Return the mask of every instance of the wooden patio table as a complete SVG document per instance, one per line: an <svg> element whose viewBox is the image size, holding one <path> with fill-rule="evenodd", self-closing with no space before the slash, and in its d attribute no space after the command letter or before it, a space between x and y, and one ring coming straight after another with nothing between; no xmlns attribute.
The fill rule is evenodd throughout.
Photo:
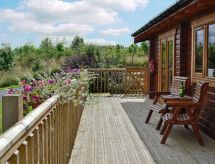
<svg viewBox="0 0 215 164"><path fill-rule="evenodd" d="M198 105L197 102L194 101L193 97L186 95L183 97L178 96L180 95L162 95L161 98L163 99L167 106L166 110L167 108L169 111L169 107L172 107L172 111L169 113L167 113L162 116L164 121L164 126L161 132L161 134L165 134L164 135L161 141L161 144L164 144L170 132L173 125L175 124L184 125L186 129L187 127L188 129L188 125L191 125L193 128L195 134L199 141L200 145L204 145L203 142L203 141L200 135L199 130L194 112L195 107L199 106ZM182 110L186 113L181 114Z"/></svg>

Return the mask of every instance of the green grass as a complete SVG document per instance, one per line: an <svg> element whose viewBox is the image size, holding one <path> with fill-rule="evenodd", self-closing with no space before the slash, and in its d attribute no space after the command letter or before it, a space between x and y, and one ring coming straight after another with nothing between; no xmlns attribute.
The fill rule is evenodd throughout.
<svg viewBox="0 0 215 164"><path fill-rule="evenodd" d="M18 88L20 86L18 85L12 85L10 86L5 87L1 88L0 89L1 90L5 90L11 88Z"/></svg>
<svg viewBox="0 0 215 164"><path fill-rule="evenodd" d="M2 132L2 101L0 99L0 135Z"/></svg>

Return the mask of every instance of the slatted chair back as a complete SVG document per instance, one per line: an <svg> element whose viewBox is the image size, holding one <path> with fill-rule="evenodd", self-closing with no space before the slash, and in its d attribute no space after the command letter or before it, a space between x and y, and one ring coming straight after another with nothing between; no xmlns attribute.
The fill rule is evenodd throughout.
<svg viewBox="0 0 215 164"><path fill-rule="evenodd" d="M198 82L195 84L194 84L192 93L193 101L196 102L197 106L193 112L195 118L198 119L199 115L200 115L200 111L202 108L203 102L206 95L206 94L209 84L208 82L200 81Z"/></svg>
<svg viewBox="0 0 215 164"><path fill-rule="evenodd" d="M173 80L170 92L175 94L178 95L179 95L179 88L182 81L185 88L185 94L189 94L190 80L190 78L188 77L179 76L175 76L173 79Z"/></svg>
<svg viewBox="0 0 215 164"><path fill-rule="evenodd" d="M200 81L198 82L194 85L193 90L192 96L194 101L198 103L200 105L202 105L204 100L204 98L206 94L209 84L208 82Z"/></svg>

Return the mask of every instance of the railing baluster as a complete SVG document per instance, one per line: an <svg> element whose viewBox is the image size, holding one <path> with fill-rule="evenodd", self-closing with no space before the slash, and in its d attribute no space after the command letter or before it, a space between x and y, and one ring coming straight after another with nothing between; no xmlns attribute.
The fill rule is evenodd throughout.
<svg viewBox="0 0 215 164"><path fill-rule="evenodd" d="M44 148L45 148L44 141L44 122L41 122L39 126L39 131L40 145L40 152L39 156L40 160L39 159L40 163L41 164L45 164L44 161L44 153L45 155Z"/></svg>
<svg viewBox="0 0 215 164"><path fill-rule="evenodd" d="M47 164L48 164L48 156L49 158L48 149L48 129L49 131L48 124L48 119L49 118L45 117L44 122L44 163Z"/></svg>
<svg viewBox="0 0 215 164"><path fill-rule="evenodd" d="M59 105L57 105L57 106L54 110L54 163L57 164L58 164L58 110L59 112L58 108L59 110Z"/></svg>
<svg viewBox="0 0 215 164"><path fill-rule="evenodd" d="M20 145L19 152L19 163L22 164L28 164L28 145L27 147L28 142L26 141L25 140L21 146Z"/></svg>
<svg viewBox="0 0 215 164"><path fill-rule="evenodd" d="M35 159L34 157L34 163L37 164L39 162L40 148L40 136L39 127L36 127L36 128L33 133L34 135L34 150L35 154L34 152Z"/></svg>
<svg viewBox="0 0 215 164"><path fill-rule="evenodd" d="M55 150L54 143L55 145L54 136L55 134L54 131L55 133L54 129L55 131L54 126L54 113L55 107L52 111L51 109L50 115L51 113L50 118L50 126L51 124L50 129L51 127L50 132L50 140L51 138L50 145L50 164L54 163L55 159L55 154L54 156Z"/></svg>
<svg viewBox="0 0 215 164"><path fill-rule="evenodd" d="M28 149L29 161L28 159L29 164L34 164L34 159L35 155L33 154L35 153L34 150L34 138L35 136L32 132L29 136L27 142L28 140Z"/></svg>
<svg viewBox="0 0 215 164"><path fill-rule="evenodd" d="M10 164L20 164L19 161L19 152L20 151L16 150L9 160L7 162Z"/></svg>

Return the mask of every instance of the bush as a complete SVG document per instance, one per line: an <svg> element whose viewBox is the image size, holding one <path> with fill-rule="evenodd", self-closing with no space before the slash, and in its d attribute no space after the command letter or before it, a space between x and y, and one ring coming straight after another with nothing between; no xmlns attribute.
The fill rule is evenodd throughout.
<svg viewBox="0 0 215 164"><path fill-rule="evenodd" d="M32 62L32 71L35 72L42 69L42 65L39 60L36 60Z"/></svg>
<svg viewBox="0 0 215 164"><path fill-rule="evenodd" d="M0 81L0 88L6 87L12 85L17 85L18 83L18 79L14 77L8 77L6 78L5 78L1 80Z"/></svg>
<svg viewBox="0 0 215 164"><path fill-rule="evenodd" d="M93 57L89 57L84 55L76 55L74 56L68 57L66 58L62 67L64 71L68 71L75 68L82 68L95 67L95 62L93 61L95 61Z"/></svg>

